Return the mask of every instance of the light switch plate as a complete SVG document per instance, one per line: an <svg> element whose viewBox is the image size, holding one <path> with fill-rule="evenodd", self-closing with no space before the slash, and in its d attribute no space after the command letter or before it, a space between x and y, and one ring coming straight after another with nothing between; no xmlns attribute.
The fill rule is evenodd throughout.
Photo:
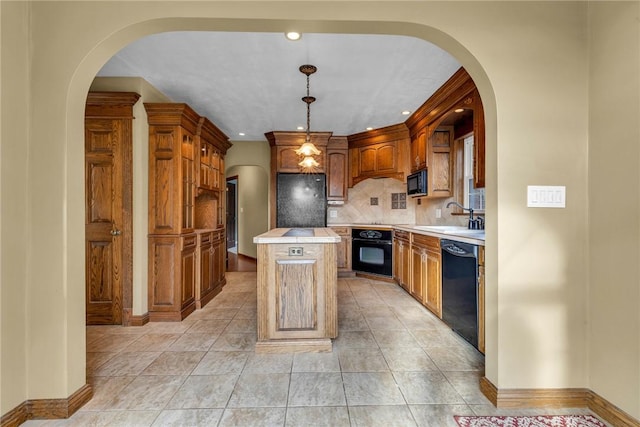
<svg viewBox="0 0 640 427"><path fill-rule="evenodd" d="M329 212L330 214L330 218L337 218L338 214L337 210L333 209L330 209Z"/></svg>
<svg viewBox="0 0 640 427"><path fill-rule="evenodd" d="M566 207L566 186L527 186L527 207L533 207L562 208Z"/></svg>

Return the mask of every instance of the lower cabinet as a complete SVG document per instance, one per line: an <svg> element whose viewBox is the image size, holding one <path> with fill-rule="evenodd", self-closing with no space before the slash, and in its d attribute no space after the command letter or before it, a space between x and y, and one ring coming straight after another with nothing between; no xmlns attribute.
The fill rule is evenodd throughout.
<svg viewBox="0 0 640 427"><path fill-rule="evenodd" d="M411 256L410 252L411 248L410 243L410 238L411 234L407 232L399 230L394 230L393 241L393 272L394 278L407 292L411 291L410 286L411 280L410 276L411 272Z"/></svg>
<svg viewBox="0 0 640 427"><path fill-rule="evenodd" d="M149 236L148 307L150 321L181 321L196 309L204 306L220 291L225 283L225 263L224 228L219 230L181 235Z"/></svg>
<svg viewBox="0 0 640 427"><path fill-rule="evenodd" d="M441 266L440 242L439 238L394 229L394 279L417 300L442 319Z"/></svg>
<svg viewBox="0 0 640 427"><path fill-rule="evenodd" d="M339 276L350 275L352 271L352 254L351 227L330 227L333 231L341 237L341 241L336 245L336 258L338 273Z"/></svg>

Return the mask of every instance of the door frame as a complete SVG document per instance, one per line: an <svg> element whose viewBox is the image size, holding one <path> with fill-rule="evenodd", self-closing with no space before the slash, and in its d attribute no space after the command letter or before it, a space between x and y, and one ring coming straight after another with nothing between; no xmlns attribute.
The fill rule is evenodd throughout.
<svg viewBox="0 0 640 427"><path fill-rule="evenodd" d="M234 202L235 200L234 210L235 214L233 227L234 225L235 242L236 252L238 252L238 244L239 240L238 235L239 235L238 222L238 197L239 179L238 175L234 175L226 178L226 186L231 181L235 181L235 195ZM228 195L228 190L225 191L226 197L226 206L227 206L225 214L229 212ZM226 233L229 234L229 227L227 227ZM228 248L225 242L225 246L228 252ZM226 225L226 218L225 220L225 227ZM225 186L225 189L229 188Z"/></svg>

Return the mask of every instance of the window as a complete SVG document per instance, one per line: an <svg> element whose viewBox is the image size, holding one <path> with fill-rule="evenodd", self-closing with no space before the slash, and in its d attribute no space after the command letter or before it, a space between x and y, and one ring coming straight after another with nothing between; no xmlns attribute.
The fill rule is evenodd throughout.
<svg viewBox="0 0 640 427"><path fill-rule="evenodd" d="M463 139L463 148L462 152L463 156L462 168L463 184L463 190L462 199L458 201L466 207L464 208L470 208L476 211L485 211L485 188L474 188L474 141L473 134L472 134Z"/></svg>

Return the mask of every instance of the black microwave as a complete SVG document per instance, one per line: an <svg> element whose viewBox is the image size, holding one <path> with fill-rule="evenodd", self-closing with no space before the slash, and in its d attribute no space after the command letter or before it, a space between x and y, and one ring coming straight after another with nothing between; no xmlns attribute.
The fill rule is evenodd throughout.
<svg viewBox="0 0 640 427"><path fill-rule="evenodd" d="M425 169L409 175L407 178L407 194L410 196L425 196L428 194L427 187L427 170Z"/></svg>

